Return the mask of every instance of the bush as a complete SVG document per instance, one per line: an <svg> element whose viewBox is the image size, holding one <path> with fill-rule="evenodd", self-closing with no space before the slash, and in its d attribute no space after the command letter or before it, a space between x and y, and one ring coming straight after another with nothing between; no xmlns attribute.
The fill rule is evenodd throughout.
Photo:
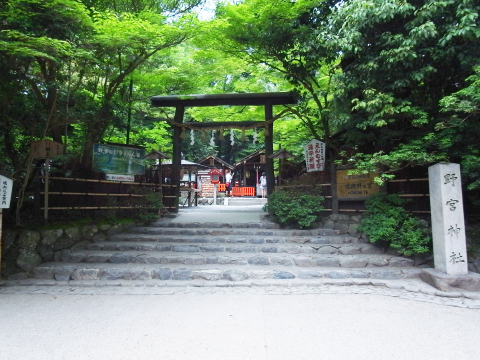
<svg viewBox="0 0 480 360"><path fill-rule="evenodd" d="M365 203L367 210L364 216L359 229L365 233L368 237L370 242L385 241L393 248L403 255L409 256L415 254L425 253L431 251L431 238L428 233L427 229L421 227L420 219L414 217L404 209L406 201L395 194L377 194L367 199Z"/></svg>
<svg viewBox="0 0 480 360"><path fill-rule="evenodd" d="M264 211L268 212L277 223L285 225L292 225L301 228L308 227L317 220L323 208L322 203L324 199L323 196L303 194L297 194L284 191L278 191L268 195L268 202L264 207Z"/></svg>

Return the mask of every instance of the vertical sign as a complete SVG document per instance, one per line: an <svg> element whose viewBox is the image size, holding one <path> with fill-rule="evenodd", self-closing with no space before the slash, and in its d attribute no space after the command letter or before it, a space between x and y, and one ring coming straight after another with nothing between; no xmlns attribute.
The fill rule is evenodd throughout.
<svg viewBox="0 0 480 360"><path fill-rule="evenodd" d="M304 147L305 157L307 172L320 171L324 171L325 165L325 143L315 139L313 139Z"/></svg>
<svg viewBox="0 0 480 360"><path fill-rule="evenodd" d="M13 183L12 179L0 175L0 253L1 255L2 242L2 219L3 213L2 215L3 208L9 208L11 199ZM1 256L0 257L0 270L1 268ZM1 277L1 271L0 273L0 279Z"/></svg>
<svg viewBox="0 0 480 360"><path fill-rule="evenodd" d="M429 167L429 176L430 198L435 269L445 273L455 275L468 274L468 269L464 220L462 192L460 170L460 165L452 163L441 163Z"/></svg>
<svg viewBox="0 0 480 360"><path fill-rule="evenodd" d="M13 180L4 176L0 175L0 209L5 208L10 208L11 195L12 195Z"/></svg>

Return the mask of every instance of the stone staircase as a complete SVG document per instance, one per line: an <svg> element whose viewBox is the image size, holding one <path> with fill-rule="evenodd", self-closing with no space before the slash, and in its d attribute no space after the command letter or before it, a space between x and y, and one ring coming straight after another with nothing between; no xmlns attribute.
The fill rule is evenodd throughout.
<svg viewBox="0 0 480 360"><path fill-rule="evenodd" d="M159 286L188 281L198 281L224 283L241 283L254 284L260 281L283 285L293 282L306 282L321 279L382 279L387 280L420 278L421 269L414 267L412 259L385 254L373 244L365 243L347 234L340 235L338 231L326 229L308 230L283 230L268 222L256 223L178 223L170 221L161 221L146 227L134 227L129 232L113 235L106 241L90 243L82 250L59 252L54 262L44 263L35 268L34 275L36 279L66 281L73 284L88 281L101 281L105 284L113 284L117 281L130 281L139 280L155 283Z"/></svg>

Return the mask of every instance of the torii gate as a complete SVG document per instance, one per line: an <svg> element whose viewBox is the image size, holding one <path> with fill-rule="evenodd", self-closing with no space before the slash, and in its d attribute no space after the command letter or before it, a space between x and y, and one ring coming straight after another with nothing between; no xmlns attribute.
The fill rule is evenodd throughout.
<svg viewBox="0 0 480 360"><path fill-rule="evenodd" d="M241 128L257 126L265 126L265 147L266 163L265 170L267 178L267 194L272 194L274 186L274 178L273 159L269 158L273 151L273 105L279 105L294 104L298 101L292 92L273 92L271 93L242 93L220 94L190 95L168 96L154 96L150 98L152 107L175 107L173 149L171 185L175 185L175 194L176 198L175 207L175 212L178 212L178 200L180 193L181 148L181 134L184 127L207 128L223 129L228 128ZM224 105L237 106L264 106L265 110L265 121L227 122L199 123L201 122L189 123L183 123L184 113L186 107L226 106Z"/></svg>

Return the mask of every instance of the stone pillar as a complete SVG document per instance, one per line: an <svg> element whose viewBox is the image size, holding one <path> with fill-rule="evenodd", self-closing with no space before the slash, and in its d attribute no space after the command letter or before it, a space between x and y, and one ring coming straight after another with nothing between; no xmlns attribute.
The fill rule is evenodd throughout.
<svg viewBox="0 0 480 360"><path fill-rule="evenodd" d="M462 193L460 169L460 165L452 163L440 163L429 167L429 181L434 257L435 269L444 273L451 275L459 275L468 274L468 269Z"/></svg>

